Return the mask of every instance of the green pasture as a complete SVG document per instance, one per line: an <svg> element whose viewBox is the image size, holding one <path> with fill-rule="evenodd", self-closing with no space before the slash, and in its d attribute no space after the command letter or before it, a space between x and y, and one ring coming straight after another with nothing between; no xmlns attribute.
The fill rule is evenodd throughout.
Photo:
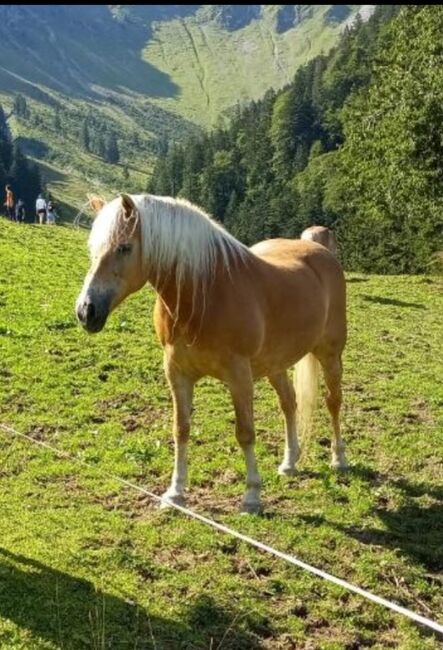
<svg viewBox="0 0 443 650"><path fill-rule="evenodd" d="M19 649L250 650L356 650L360 648L420 650L440 647L436 636L401 617L174 512L160 511L148 498L102 475L112 472L160 494L168 485L172 468L171 401L162 370L162 353L152 329L153 292L145 289L121 306L100 335L87 336L75 322L74 307L88 264L85 231L11 224L0 218L0 422L89 462L92 468L56 457L49 451L0 431L0 648ZM265 515L245 517L237 513L244 485L244 465L233 434L233 410L223 385L207 379L197 387L190 454L189 506L273 546L436 620L443 620L443 472L441 343L442 339L442 287L439 277L349 275L349 340L344 359L344 432L352 469L341 476L329 469L329 424L322 403L312 447L296 478L289 480L276 475L283 450L283 427L275 395L266 382L257 383L255 406L258 463L264 479Z"/></svg>

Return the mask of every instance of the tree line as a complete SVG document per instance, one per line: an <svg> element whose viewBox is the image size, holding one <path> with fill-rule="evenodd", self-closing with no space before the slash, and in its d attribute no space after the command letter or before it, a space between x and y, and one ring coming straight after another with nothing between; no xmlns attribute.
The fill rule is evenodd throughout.
<svg viewBox="0 0 443 650"><path fill-rule="evenodd" d="M120 153L114 126L109 120L105 120L102 116L89 112L85 115L76 115L78 142L82 149L86 152L95 154L107 162L113 164L119 163L120 157ZM32 120L35 125L41 125L41 116L32 114L26 99L23 95L19 93L15 96L13 106L13 112L17 118L26 121ZM59 103L54 100L52 127L56 132L60 133L62 129L66 131L66 111L62 109Z"/></svg>
<svg viewBox="0 0 443 650"><path fill-rule="evenodd" d="M120 156L116 135L113 129L106 123L96 117L90 115L82 120L79 137L80 143L84 151L93 153L100 157L108 163L115 164L119 162Z"/></svg>
<svg viewBox="0 0 443 650"><path fill-rule="evenodd" d="M158 160L148 190L152 193L185 197L205 208L239 238L249 244L265 238L282 236L297 237L304 228L315 223L332 227L337 231L343 262L348 269L385 273L424 272L432 268L433 253L443 249L443 143L441 132L443 105L443 50L440 43L443 30L443 7L438 5L379 6L366 24L359 20L345 31L337 47L327 55L320 55L298 70L291 84L279 92L269 91L262 100L234 110L230 125L190 139L183 145L172 143Z"/></svg>
<svg viewBox="0 0 443 650"><path fill-rule="evenodd" d="M0 189L3 197L6 184L11 184L16 200L20 198L24 201L27 211L27 220L29 220L31 214L34 219L34 207L36 198L42 190L42 182L38 167L25 156L16 142L13 142L3 107L0 104ZM19 110L27 111L26 102L24 106L20 98L18 101ZM17 99L14 105L14 110L16 109Z"/></svg>

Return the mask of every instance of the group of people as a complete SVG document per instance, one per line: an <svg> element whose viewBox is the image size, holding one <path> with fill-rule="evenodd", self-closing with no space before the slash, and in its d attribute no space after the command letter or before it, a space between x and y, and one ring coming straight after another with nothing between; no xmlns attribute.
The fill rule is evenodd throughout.
<svg viewBox="0 0 443 650"><path fill-rule="evenodd" d="M46 201L40 193L36 201L36 215L38 219L40 224L45 223L45 219L48 225L55 225L58 216L55 211L53 202L51 201L46 202Z"/></svg>
<svg viewBox="0 0 443 650"><path fill-rule="evenodd" d="M5 189L6 193L5 206L7 215L10 220L18 223L25 221L26 213L25 202L20 197L16 203L14 194L10 185L6 185ZM40 224L55 225L58 216L55 211L54 205L51 200L46 201L42 194L39 194L35 206L35 221Z"/></svg>

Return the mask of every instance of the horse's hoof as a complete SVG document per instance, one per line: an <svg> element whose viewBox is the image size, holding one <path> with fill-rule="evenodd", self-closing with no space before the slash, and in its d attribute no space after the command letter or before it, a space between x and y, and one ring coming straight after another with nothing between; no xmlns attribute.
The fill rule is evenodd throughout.
<svg viewBox="0 0 443 650"><path fill-rule="evenodd" d="M183 507L186 505L186 500L184 496L176 494L174 495L169 495L167 492L162 495L162 499L159 505L160 509L164 509L173 508L173 505L177 505Z"/></svg>
<svg viewBox="0 0 443 650"><path fill-rule="evenodd" d="M282 476L293 477L296 475L296 471L295 467L291 467L283 464L279 466L278 470L278 474Z"/></svg>
<svg viewBox="0 0 443 650"><path fill-rule="evenodd" d="M240 510L241 514L256 514L258 515L263 513L263 507L261 503L259 502L243 502Z"/></svg>

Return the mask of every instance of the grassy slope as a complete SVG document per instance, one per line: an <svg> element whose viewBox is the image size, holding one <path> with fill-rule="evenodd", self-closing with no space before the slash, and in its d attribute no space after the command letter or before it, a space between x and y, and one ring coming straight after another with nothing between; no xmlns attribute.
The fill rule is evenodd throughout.
<svg viewBox="0 0 443 650"><path fill-rule="evenodd" d="M54 116L52 108L38 101L28 98L28 105L33 116L38 116L42 123L36 125L30 120L18 120L12 115L8 122L13 135L25 141L25 150L38 165L49 190L62 208L61 215L66 220L71 220L84 205L88 193L97 193L110 198L123 189L136 193L145 191L154 160L152 155L141 149L130 159L126 156L119 165L107 164L97 156L82 150L75 134L64 123L60 132L56 132L53 125ZM102 106L96 109L119 125L118 138L124 138L127 131L137 129L136 125L127 121L120 110ZM78 100L68 100L60 95L55 95L62 105L75 107L86 115L88 107L86 102ZM12 108L12 97L4 92L0 92L0 103L8 114ZM129 181L123 177L123 164L126 164L129 172ZM146 139L146 133L141 139Z"/></svg>
<svg viewBox="0 0 443 650"><path fill-rule="evenodd" d="M162 99L154 100L165 106L175 105L178 112L203 125L213 125L221 113L239 102L259 98L270 88L279 88L289 82L297 68L323 51L327 52L336 42L342 28L339 23L325 23L324 16L330 5L313 6L313 16L301 22L297 27L280 34L275 29L277 5L263 5L263 13L259 20L254 20L243 29L231 32L220 29L216 23L202 20L201 12L196 16L156 24L153 38L147 45L143 56L162 71L168 74L181 90L180 95L172 101Z"/></svg>
<svg viewBox="0 0 443 650"><path fill-rule="evenodd" d="M436 639L399 617L173 513L159 512L146 498L72 462L53 458L51 453L0 433L0 648L155 648L159 650L282 648L312 649L395 648L414 650L439 647ZM436 277L348 277L350 333L345 359L345 433L354 470L338 477L328 467L329 432L323 407L319 415L318 432L311 454L294 481L284 481L275 473L283 448L282 424L274 396L265 382L257 385L256 412L259 463L264 479L265 517L243 518L236 513L244 481L243 464L233 436L233 412L225 391L217 382L205 381L197 388L191 450L190 505L230 525L422 613L437 616L442 610L441 569L443 560L441 431L437 422L443 403L438 353L441 342L441 287ZM161 351L151 329L152 293L146 290L128 300L112 317L103 334L90 338L78 328L72 310L87 267L85 233L63 228L16 226L0 219L0 421L161 493L168 484L172 465L170 434L171 404L162 371Z"/></svg>

